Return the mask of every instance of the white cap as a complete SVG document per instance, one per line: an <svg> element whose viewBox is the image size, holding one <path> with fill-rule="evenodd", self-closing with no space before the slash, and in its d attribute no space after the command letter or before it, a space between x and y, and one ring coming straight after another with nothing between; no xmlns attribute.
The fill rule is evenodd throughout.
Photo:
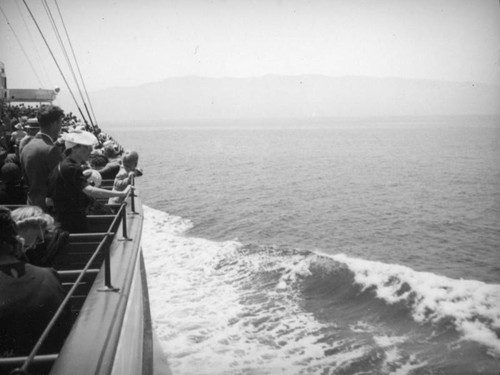
<svg viewBox="0 0 500 375"><path fill-rule="evenodd" d="M64 134L63 137L65 144L66 149L72 148L77 145L92 146L98 142L97 138L91 133L86 131L78 130L74 130L74 131Z"/></svg>

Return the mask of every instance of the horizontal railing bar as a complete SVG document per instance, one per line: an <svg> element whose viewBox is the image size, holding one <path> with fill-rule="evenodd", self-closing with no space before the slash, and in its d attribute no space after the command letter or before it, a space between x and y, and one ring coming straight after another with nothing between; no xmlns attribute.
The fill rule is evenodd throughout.
<svg viewBox="0 0 500 375"><path fill-rule="evenodd" d="M74 242L69 245L69 249L65 249L66 251L64 255L71 256L85 256L85 254L88 258L94 251L100 241L94 243L84 242L80 243ZM70 268L66 268L66 270L78 269L82 269L83 267L84 266L80 267L75 266Z"/></svg>
<svg viewBox="0 0 500 375"><path fill-rule="evenodd" d="M70 233L69 236L70 243L72 239L85 239L90 238L88 239L95 238L99 238L99 241L105 236L110 233L108 232L97 232L95 233Z"/></svg>
<svg viewBox="0 0 500 375"><path fill-rule="evenodd" d="M62 271L58 271L58 274L62 276L74 276L78 275L83 271L81 270L60 270ZM86 273L87 274L97 274L99 271L99 269L88 269Z"/></svg>
<svg viewBox="0 0 500 375"><path fill-rule="evenodd" d="M107 215L107 214L105 215L86 215L87 219L110 219L116 216L115 214Z"/></svg>
<svg viewBox="0 0 500 375"><path fill-rule="evenodd" d="M69 244L71 246L77 247L78 246L89 246L93 245L96 246L101 242L104 237L104 235L102 238L98 239L88 239L82 238L77 241L70 241Z"/></svg>

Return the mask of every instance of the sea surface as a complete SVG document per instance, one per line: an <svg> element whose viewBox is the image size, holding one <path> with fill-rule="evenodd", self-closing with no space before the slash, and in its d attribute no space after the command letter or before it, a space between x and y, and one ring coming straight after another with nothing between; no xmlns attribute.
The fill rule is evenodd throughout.
<svg viewBox="0 0 500 375"><path fill-rule="evenodd" d="M136 182L146 208L142 243L148 276L154 327L173 374L454 374L500 374L500 117L470 117L274 120L121 123L100 125L126 148L138 150L144 175Z"/></svg>

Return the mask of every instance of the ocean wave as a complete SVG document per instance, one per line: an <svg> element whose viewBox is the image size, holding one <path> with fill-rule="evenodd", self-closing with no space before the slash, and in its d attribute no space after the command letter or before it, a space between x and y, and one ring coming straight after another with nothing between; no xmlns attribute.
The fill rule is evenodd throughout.
<svg viewBox="0 0 500 375"><path fill-rule="evenodd" d="M390 304L403 303L411 309L412 316L418 323L439 323L443 321L451 321L457 330L462 334L464 339L475 341L490 348L492 355L500 356L500 284L488 284L474 280L457 280L426 272L417 272L408 267L350 257L344 254L338 254L330 257L336 261L346 264L353 273L355 282L362 286L363 290L373 290L377 297Z"/></svg>
<svg viewBox="0 0 500 375"><path fill-rule="evenodd" d="M373 368L384 374L418 373L419 368L440 368L443 356L450 355L447 366L454 363L460 350L456 348L455 339L459 337L485 345L493 356L498 358L499 286L473 281L448 279L437 275L415 271L410 268L349 257L343 254L331 255L279 246L267 246L230 241L213 241L184 235L192 226L191 221L144 206L143 249L150 291L151 307L155 329L173 370L178 374L301 373L320 374L324 369L335 368L340 373L369 373ZM444 324L443 330L455 332L434 339L433 334ZM442 373L455 373L448 369Z"/></svg>
<svg viewBox="0 0 500 375"><path fill-rule="evenodd" d="M488 348L489 354L495 357L500 356L500 285L486 283L474 280L457 280L427 272L419 272L405 266L390 264L350 257L344 254L331 255L274 246L244 245L239 244L234 250L231 256L224 254L219 265L229 262L237 272L233 279L243 280L255 287L269 290L288 290L288 298L310 298L314 295L325 304L332 301L347 306L346 309L373 310L387 321L393 322L408 315L419 324L429 324L441 331L447 331L451 328L460 334L463 340L472 340ZM385 304L377 303L373 296Z"/></svg>
<svg viewBox="0 0 500 375"><path fill-rule="evenodd" d="M256 369L257 373L298 373L306 366L326 367L333 360L322 355L329 346L320 342L310 332L319 332L322 327L310 314L303 314L287 289L277 288L280 281L282 268L274 255L267 257L265 253L246 248L237 241L219 242L187 237L177 234L189 227L183 220L150 208L145 207L146 218L143 233L143 247L149 286L154 326L173 371L180 374L229 374L248 373L248 368ZM293 282L284 276L285 282Z"/></svg>

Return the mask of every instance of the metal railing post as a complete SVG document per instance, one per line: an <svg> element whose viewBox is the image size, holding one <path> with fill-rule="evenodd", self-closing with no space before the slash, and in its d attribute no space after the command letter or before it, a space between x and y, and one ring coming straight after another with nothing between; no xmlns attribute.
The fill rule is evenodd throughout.
<svg viewBox="0 0 500 375"><path fill-rule="evenodd" d="M106 244L104 248L104 270L105 284L103 288L99 288L98 291L103 292L107 292L111 291L115 292L120 290L120 289L112 286L111 281L111 272L110 249L110 240L109 242L110 236L109 234L110 233L106 234L105 240Z"/></svg>
<svg viewBox="0 0 500 375"><path fill-rule="evenodd" d="M130 193L131 201L131 213L134 215L138 213L135 211L135 193L133 188ZM132 174L131 183L131 184L134 188L135 186L135 178Z"/></svg>
<svg viewBox="0 0 500 375"><path fill-rule="evenodd" d="M122 212L121 210L122 226L122 238L118 239L120 241L131 241L132 239L128 237L127 226L127 213L124 207L126 204L125 202L122 207L123 207Z"/></svg>

